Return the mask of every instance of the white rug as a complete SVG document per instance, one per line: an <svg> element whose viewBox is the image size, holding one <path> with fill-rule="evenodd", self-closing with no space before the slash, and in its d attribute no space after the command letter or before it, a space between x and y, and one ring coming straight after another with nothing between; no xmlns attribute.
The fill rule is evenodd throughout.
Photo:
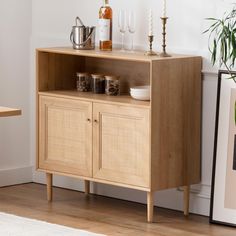
<svg viewBox="0 0 236 236"><path fill-rule="evenodd" d="M102 234L97 234L81 230L71 228L59 225L47 223L42 221L34 220L4 213L0 213L0 236L97 236Z"/></svg>

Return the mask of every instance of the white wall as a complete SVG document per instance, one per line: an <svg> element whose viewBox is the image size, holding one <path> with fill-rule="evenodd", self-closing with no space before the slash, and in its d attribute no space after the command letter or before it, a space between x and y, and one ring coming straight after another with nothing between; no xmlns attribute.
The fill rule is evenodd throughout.
<svg viewBox="0 0 236 236"><path fill-rule="evenodd" d="M29 103L30 99L29 92L30 89L29 84L30 79L29 68L30 43L31 27L31 0L1 0L0 5L0 90L0 105L20 108L22 109L23 115L19 117L5 118L0 118L0 186L31 181L32 177L32 169L30 166L31 160L29 151L30 149L29 143L30 143L30 121L29 112L30 108Z"/></svg>
<svg viewBox="0 0 236 236"><path fill-rule="evenodd" d="M10 24L4 21L0 23L9 27L9 31L14 28L14 32L18 32L17 43L11 48L11 38L1 35L0 48L6 52L0 55L1 66L8 61L6 66L7 70L1 77L1 104L4 100L10 105L22 107L25 115L20 118L12 118L6 121L2 119L0 124L1 150L4 148L5 161L0 160L0 164L6 168L22 165L31 165L28 160L30 152L32 165L35 158L35 95L35 48L40 47L64 45L70 45L69 38L71 27L74 23L74 19L78 14L87 25L97 25L98 9L103 1L85 0L32 0L32 34L30 39L30 24L31 10L29 1L5 0L0 8L0 17L9 18L8 13L14 17ZM209 204L213 147L215 105L217 80L215 73L211 73L212 69L208 59L207 36L201 35L207 25L205 17L221 15L228 1L222 0L195 1L191 0L168 0L168 14L170 18L168 25L168 51L174 52L200 55L204 57L203 104L202 154L202 185L193 186L191 198L191 212L208 215L209 209ZM117 24L117 13L120 8L133 9L137 14L137 31L135 35L135 47L145 49L147 45L147 22L148 10L151 6L154 12L156 42L154 49L159 51L161 39L161 26L160 19L162 8L162 0L110 0L114 11L114 43L119 45L120 41ZM145 196L142 192L98 184L93 184L93 191L97 193L145 203ZM157 193L155 200L156 205L177 209L182 209L182 192L174 189ZM84 184L80 181L68 178L58 177L54 180L56 185L82 190ZM34 171L33 178L35 182L44 182L44 175ZM130 45L130 37L126 35L126 45ZM31 45L30 57L28 56L29 38ZM14 54L14 58L8 58L9 50ZM24 26L24 30L20 31L18 25L20 21L20 27ZM13 5L15 9L15 15L13 9L9 9ZM11 136L4 142L7 135ZM27 67L30 60L30 69ZM8 93L9 89L14 92ZM7 6L9 10L3 9ZM28 75L30 71L30 80Z"/></svg>

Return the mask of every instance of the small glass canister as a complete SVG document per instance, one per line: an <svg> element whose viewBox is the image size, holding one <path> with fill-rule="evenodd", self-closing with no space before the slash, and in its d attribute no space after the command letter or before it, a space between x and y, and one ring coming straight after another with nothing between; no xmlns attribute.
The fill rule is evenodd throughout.
<svg viewBox="0 0 236 236"><path fill-rule="evenodd" d="M97 94L104 94L105 92L105 79L103 75L99 74L93 74L91 75L92 79L92 91Z"/></svg>
<svg viewBox="0 0 236 236"><path fill-rule="evenodd" d="M118 77L109 75L110 76L105 76L105 90L106 94L112 96L116 96L120 94L120 81Z"/></svg>
<svg viewBox="0 0 236 236"><path fill-rule="evenodd" d="M78 72L77 74L77 78L76 82L77 86L77 90L81 92L86 92L90 91L91 85L91 78L89 74L87 73Z"/></svg>

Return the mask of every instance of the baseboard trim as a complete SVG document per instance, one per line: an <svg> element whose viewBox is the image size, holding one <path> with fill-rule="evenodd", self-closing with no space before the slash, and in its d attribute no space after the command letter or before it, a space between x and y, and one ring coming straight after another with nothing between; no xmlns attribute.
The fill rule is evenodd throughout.
<svg viewBox="0 0 236 236"><path fill-rule="evenodd" d="M10 186L13 185L27 183L32 182L32 177L33 167L31 166L27 166L25 167L21 167L5 169L0 169L0 187Z"/></svg>

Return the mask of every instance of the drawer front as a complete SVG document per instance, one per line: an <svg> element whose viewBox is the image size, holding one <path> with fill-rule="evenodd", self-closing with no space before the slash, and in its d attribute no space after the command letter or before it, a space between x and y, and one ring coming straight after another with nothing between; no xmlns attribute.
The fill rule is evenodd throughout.
<svg viewBox="0 0 236 236"><path fill-rule="evenodd" d="M150 177L150 164L149 135L149 109L128 107L124 106L100 104L94 102L93 109L93 177L110 181L144 187L149 187Z"/></svg>
<svg viewBox="0 0 236 236"><path fill-rule="evenodd" d="M44 96L39 96L39 168L41 169L73 174L81 176L92 176L92 103L88 102L83 102L70 99L57 98Z"/></svg>

